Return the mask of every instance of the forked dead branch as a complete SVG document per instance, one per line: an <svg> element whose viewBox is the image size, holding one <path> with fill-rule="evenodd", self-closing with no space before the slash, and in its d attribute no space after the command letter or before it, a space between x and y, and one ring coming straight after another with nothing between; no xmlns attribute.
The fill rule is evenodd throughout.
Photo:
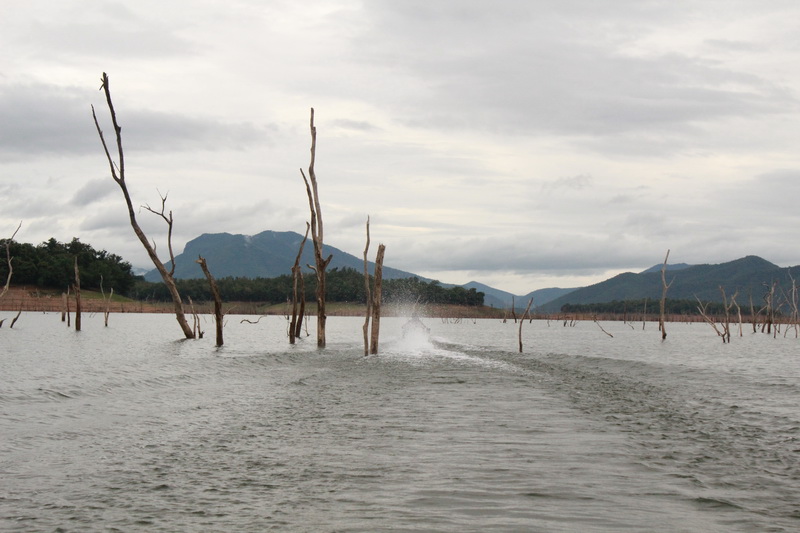
<svg viewBox="0 0 800 533"><path fill-rule="evenodd" d="M126 185L125 166L121 130L110 94L109 79L104 71L101 79L102 83L101 88L104 92L116 138L117 162L115 162L110 152L102 130L99 124L95 110L92 105L92 114L96 128L106 155L112 177L119 186L123 194L128 210L130 223L134 231L163 280L173 301L176 318L186 338L196 338L195 330L189 325L184 312L182 301L173 276L175 266L171 242L173 222L171 211L167 217L165 213L166 196L162 196L162 209L160 214L145 205L145 209L161 216L168 225L168 245L172 266L169 272L156 253L155 245L151 243L137 222L135 211Z"/></svg>
<svg viewBox="0 0 800 533"><path fill-rule="evenodd" d="M307 265L315 272L317 283L316 288L317 310L317 346L323 349L326 345L326 269L332 258L332 254L323 259L323 246L324 240L323 221L319 197L317 181L315 170L316 146L316 128L314 122L314 108L310 110L310 129L311 137L310 160L307 177L302 168L300 169L306 188L309 203L311 220L310 224L315 260L315 266Z"/></svg>

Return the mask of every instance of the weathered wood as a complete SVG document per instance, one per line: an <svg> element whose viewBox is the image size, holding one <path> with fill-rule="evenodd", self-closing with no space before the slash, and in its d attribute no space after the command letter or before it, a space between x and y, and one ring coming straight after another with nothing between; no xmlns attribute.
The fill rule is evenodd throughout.
<svg viewBox="0 0 800 533"><path fill-rule="evenodd" d="M21 226L22 222L20 223L10 238L6 240L5 244L6 250L6 257L8 268L7 280L4 286L0 291L0 299L8 292L13 272L12 258L10 254L10 247L15 237Z"/></svg>
<svg viewBox="0 0 800 533"><path fill-rule="evenodd" d="M76 304L75 319L75 331L81 331L81 310L82 312L81 305L80 276L78 264L77 255L74 260L74 268L75 282L73 288L74 288Z"/></svg>
<svg viewBox="0 0 800 533"><path fill-rule="evenodd" d="M304 282L300 262L304 247L307 240L310 229L310 224L306 222L306 230L298 250L295 261L291 270L292 274L293 288L291 317L288 331L290 344L294 344L296 339L301 333L303 317L305 305L305 297ZM300 308L298 314L298 305ZM299 294L298 290L302 291Z"/></svg>
<svg viewBox="0 0 800 533"><path fill-rule="evenodd" d="M528 314L534 298L530 298L524 313L523 315L523 319L519 321L518 337L519 347L519 353L523 352L522 330L522 326L524 322L524 317ZM515 319L516 321L516 316Z"/></svg>
<svg viewBox="0 0 800 533"><path fill-rule="evenodd" d="M205 258L204 259L201 255L196 261L200 266L209 284L214 301L214 311L216 327L216 346L219 347L223 346L224 342L223 337L223 328L224 324L223 320L222 301L220 293L215 279L209 270Z"/></svg>
<svg viewBox="0 0 800 533"><path fill-rule="evenodd" d="M326 269L332 258L330 254L327 259L323 259L323 246L324 240L323 221L319 197L317 180L315 172L316 146L316 128L314 124L314 109L311 107L310 118L310 127L311 139L310 160L307 178L302 168L300 169L306 188L311 216L310 224L315 258L315 266L308 265L315 273L317 281L316 291L317 307L317 344L319 348L324 348L326 344Z"/></svg>
<svg viewBox="0 0 800 533"><path fill-rule="evenodd" d="M385 244L379 244L375 262L374 283L374 289L372 292L372 319L370 339L370 353L374 355L378 353L381 312L382 288L382 271L385 252Z"/></svg>
<svg viewBox="0 0 800 533"><path fill-rule="evenodd" d="M365 315L365 321L363 327L364 354L365 356L369 355L369 325L371 318L371 312L372 304L371 297L370 278L368 270L368 252L370 245L370 233L369 228L370 220L368 215L366 223L366 241L365 248L363 253L364 269L365 297L366 304Z"/></svg>
<svg viewBox="0 0 800 533"><path fill-rule="evenodd" d="M662 341L666 339L667 335L665 328L665 304L667 292L674 279L667 285L665 274L670 250L667 250L664 262L661 269L662 289L662 296L660 302L659 329L661 331Z"/></svg>
<svg viewBox="0 0 800 533"><path fill-rule="evenodd" d="M173 301L176 319L186 338L196 338L195 332L188 323L183 308L183 304L173 276L175 264L173 257L171 270L167 271L165 266L156 253L155 246L150 242L138 223L133 205L126 184L124 156L121 131L111 97L108 76L104 71L101 79L102 84L100 89L104 91L115 134L118 160L116 164L112 157L97 118L94 106L92 106L92 116L108 162L112 178L119 186L123 194L127 206L131 226L166 285ZM172 233L172 216L171 211L168 218L164 213L164 205L167 197L163 195L161 216L168 222L168 246L172 255L171 237Z"/></svg>

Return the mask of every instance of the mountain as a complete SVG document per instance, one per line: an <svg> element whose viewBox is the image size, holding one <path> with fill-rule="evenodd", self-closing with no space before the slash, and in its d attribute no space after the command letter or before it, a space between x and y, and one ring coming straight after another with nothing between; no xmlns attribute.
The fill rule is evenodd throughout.
<svg viewBox="0 0 800 533"><path fill-rule="evenodd" d="M767 285L777 281L787 293L792 288L790 275L796 279L800 276L800 266L786 268L782 268L757 256L747 256L736 260L719 264L708 264L685 266L675 269L668 268L667 283L671 283L667 295L670 299L693 299L697 297L704 301L722 301L722 296L719 287L723 286L728 297L738 291L737 301L742 305L749 305L750 295L756 304L760 304ZM558 311L565 303L582 304L643 299L660 300L662 291L661 266L657 265L639 274L628 272L620 274L602 282L575 290L538 307L540 311Z"/></svg>
<svg viewBox="0 0 800 533"><path fill-rule="evenodd" d="M462 285L466 289L474 288L478 291L484 293L484 305L499 308L511 308L513 302L514 307L518 309L524 310L530 298L533 298L534 307L539 307L553 300L576 289L573 288L548 288L536 290L523 296L515 295L511 293L497 289L475 281Z"/></svg>
<svg viewBox="0 0 800 533"><path fill-rule="evenodd" d="M253 236L224 233L204 234L188 242L182 253L175 257L175 278L180 279L204 278L201 267L195 262L199 255L206 259L210 272L217 278L232 277L269 278L290 274L303 236L295 232L285 232L265 231ZM328 269L349 267L363 272L363 258L359 258L329 245L323 245L323 256L334 255ZM425 279L412 273L384 266L382 276L386 279L414 277ZM300 265L314 264L313 245L310 237L305 245ZM153 269L144 275L147 281L158 282L161 278L157 270ZM373 272L375 263L369 262L369 271ZM165 265L170 269L170 262Z"/></svg>

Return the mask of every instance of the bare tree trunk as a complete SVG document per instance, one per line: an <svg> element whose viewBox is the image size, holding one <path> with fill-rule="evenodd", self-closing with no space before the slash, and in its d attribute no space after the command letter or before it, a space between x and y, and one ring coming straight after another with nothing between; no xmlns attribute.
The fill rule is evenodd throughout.
<svg viewBox="0 0 800 533"><path fill-rule="evenodd" d="M200 255L196 261L200 266L209 284L214 300L214 310L216 326L216 346L220 347L224 345L223 336L223 324L222 299L215 279L208 269L206 260Z"/></svg>
<svg viewBox="0 0 800 533"><path fill-rule="evenodd" d="M326 345L326 335L325 331L326 323L326 269L332 258L331 254L327 259L323 259L323 222L319 198L317 181L315 172L316 144L316 128L314 124L314 108L310 110L311 153L308 179L301 168L301 174L305 183L311 215L311 228L312 240L314 245L315 267L311 267L315 273L317 281L316 291L317 307L317 346L323 349Z"/></svg>
<svg viewBox="0 0 800 533"><path fill-rule="evenodd" d="M68 294L66 293L62 293L62 306L61 321L64 322L67 320L67 316L69 311L68 302Z"/></svg>
<svg viewBox="0 0 800 533"><path fill-rule="evenodd" d="M725 338L722 332L718 328L713 318L707 314L707 304L703 304L703 303L695 294L695 297L699 304L697 308L701 315L704 319L714 330L718 336L722 337L724 344Z"/></svg>
<svg viewBox="0 0 800 533"><path fill-rule="evenodd" d="M303 305L298 316L298 286L303 280L300 262L305 243L306 243L310 227L307 222L306 232L300 245L296 259L292 268L293 291L291 319L289 329L289 343L294 345L296 337L300 334L303 317L305 297L304 285L301 294Z"/></svg>
<svg viewBox="0 0 800 533"><path fill-rule="evenodd" d="M108 328L108 323L110 312L110 306L111 300L113 296L113 286L110 290L110 293L107 299L106 297L103 285L103 277L101 274L100 281L100 285L101 293L104 304L104 326Z"/></svg>
<svg viewBox="0 0 800 533"><path fill-rule="evenodd" d="M372 303L371 296L370 279L368 271L368 252L370 244L369 219L369 215L366 224L366 245L363 253L364 265L365 299L366 303L365 316L365 321L363 327L364 354L365 356L369 355L369 325L371 317L371 309Z"/></svg>
<svg viewBox="0 0 800 533"><path fill-rule="evenodd" d="M647 308L648 298L646 297L644 301L644 306L642 318L642 329L644 332L646 323Z"/></svg>
<svg viewBox="0 0 800 533"><path fill-rule="evenodd" d="M519 343L519 353L523 352L522 330L522 326L524 322L524 316L528 314L534 298L530 298L524 313L523 316L523 320L519 321L518 341ZM516 322L516 316L515 319Z"/></svg>
<svg viewBox="0 0 800 533"><path fill-rule="evenodd" d="M0 298L2 298L9 290L13 272L12 259L13 259L10 254L10 247L12 242L15 237L21 226L22 222L20 223L10 238L5 242L6 252L6 256L8 268L7 280L4 286L0 292Z"/></svg>
<svg viewBox="0 0 800 533"><path fill-rule="evenodd" d="M183 308L183 304L173 276L175 266L171 243L172 225L172 212L168 218L164 215L163 207L167 196L162 197L162 211L161 215L168 223L169 229L168 244L173 267L169 272L157 255L155 249L139 226L125 180L125 172L124 157L122 145L121 128L118 123L110 92L108 75L103 72L101 89L104 91L112 122L115 132L118 157L118 164L113 161L99 123L93 105L92 112L94 122L108 161L112 177L121 189L128 208L130 222L133 229L165 283L173 301L176 318L186 338L195 338L195 334L192 328L188 323Z"/></svg>
<svg viewBox="0 0 800 533"><path fill-rule="evenodd" d="M665 322L665 304L667 292L672 283L667 284L665 274L670 250L667 251L661 271L661 276L663 288L662 289L662 295L660 303L660 310L659 327L662 336L662 340L666 339Z"/></svg>
<svg viewBox="0 0 800 533"><path fill-rule="evenodd" d="M19 310L15 317L12 320L9 326L10 329L13 329L14 326L21 314L22 310Z"/></svg>
<svg viewBox="0 0 800 533"><path fill-rule="evenodd" d="M66 307L67 325L69 329L71 326L70 304L69 306L70 298L70 286L68 286L67 289L65 301L66 303Z"/></svg>
<svg viewBox="0 0 800 533"><path fill-rule="evenodd" d="M379 334L380 328L381 311L382 289L382 272L385 249L385 245L379 244L378 250L375 263L374 286L374 290L372 296L372 317L370 347L370 353L374 355L378 353Z"/></svg>
<svg viewBox="0 0 800 533"><path fill-rule="evenodd" d="M74 266L75 282L74 287L76 304L75 321L75 331L81 331L81 301L80 282L80 278L77 255L74 260Z"/></svg>

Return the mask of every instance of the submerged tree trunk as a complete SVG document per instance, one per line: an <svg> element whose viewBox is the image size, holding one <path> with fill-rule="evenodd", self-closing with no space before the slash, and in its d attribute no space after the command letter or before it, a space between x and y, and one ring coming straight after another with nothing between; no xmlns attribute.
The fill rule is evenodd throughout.
<svg viewBox="0 0 800 533"><path fill-rule="evenodd" d="M75 279L74 288L76 304L75 321L75 331L81 331L81 303L80 280L80 276L78 264L77 255L74 260L74 269Z"/></svg>
<svg viewBox="0 0 800 533"><path fill-rule="evenodd" d="M8 271L6 282L4 286L0 291L0 298L2 298L9 290L13 272L12 259L10 248L12 242L15 237L21 226L22 222L20 223L10 238L5 242L6 252L6 256Z"/></svg>
<svg viewBox="0 0 800 533"><path fill-rule="evenodd" d="M310 118L311 148L310 163L308 168L309 174L307 178L301 167L301 174L305 183L311 215L311 227L312 241L314 246L315 266L311 267L315 273L317 281L316 291L317 307L317 344L319 348L325 348L326 342L326 269L332 258L330 254L327 259L323 258L323 245L324 239L323 222L319 198L317 181L315 171L316 145L316 128L314 124L314 109L311 107Z"/></svg>
<svg viewBox="0 0 800 533"><path fill-rule="evenodd" d="M371 308L372 304L371 297L370 279L368 269L368 252L370 244L370 237L369 226L370 220L368 215L366 226L366 241L365 248L363 253L364 269L365 297L366 306L365 313L365 321L363 327L364 354L365 356L369 355L369 325L371 317Z"/></svg>
<svg viewBox="0 0 800 533"><path fill-rule="evenodd" d="M104 304L104 326L108 328L108 323L110 312L110 305L113 295L113 286L110 290L110 294L106 299L106 297L103 285L103 277L101 274L100 281L100 285L101 293Z"/></svg>
<svg viewBox="0 0 800 533"><path fill-rule="evenodd" d="M665 274L670 250L667 251L664 262L661 269L662 289L662 295L660 303L660 307L659 328L661 332L662 340L665 340L667 335L665 328L665 304L667 292L668 289L672 283L667 284Z"/></svg>
<svg viewBox="0 0 800 533"><path fill-rule="evenodd" d="M302 272L300 262L303 251L309 232L310 224L306 223L306 231L300 246L293 266L291 270L292 272L293 289L291 318L289 326L289 343L294 345L296 337L301 334L302 323L305 304L305 293ZM302 302L298 302L298 284L302 291L299 296ZM300 307L298 315L298 304Z"/></svg>
<svg viewBox="0 0 800 533"><path fill-rule="evenodd" d="M206 260L200 255L196 261L200 266L209 284L214 301L214 310L216 326L216 346L219 347L224 345L223 337L223 321L222 302L220 293L215 279L208 269Z"/></svg>
<svg viewBox="0 0 800 533"><path fill-rule="evenodd" d="M172 264L171 270L167 270L163 262L158 258L155 249L139 226L125 180L125 172L124 155L122 145L121 128L118 123L110 92L108 74L103 73L101 80L106 99L115 133L118 158L118 163L114 162L101 129L93 105L92 113L97 131L100 138L109 164L111 175L122 191L127 206L131 226L166 285L173 301L175 315L180 327L186 338L195 338L195 333L185 317L182 301L173 276L175 265L171 244L172 224L172 212L166 217L163 209L166 197L162 197L162 209L161 216L167 221L169 229L168 238L168 243Z"/></svg>
<svg viewBox="0 0 800 533"><path fill-rule="evenodd" d="M385 249L385 245L379 244L378 250L375 263L374 286L372 293L372 320L370 342L370 353L374 355L378 353L379 333L380 329L382 290L382 272Z"/></svg>
<svg viewBox="0 0 800 533"><path fill-rule="evenodd" d="M519 353L523 352L522 330L522 326L524 322L524 316L528 314L534 298L530 298L524 313L523 316L523 320L520 320L519 325L518 335L519 347Z"/></svg>

